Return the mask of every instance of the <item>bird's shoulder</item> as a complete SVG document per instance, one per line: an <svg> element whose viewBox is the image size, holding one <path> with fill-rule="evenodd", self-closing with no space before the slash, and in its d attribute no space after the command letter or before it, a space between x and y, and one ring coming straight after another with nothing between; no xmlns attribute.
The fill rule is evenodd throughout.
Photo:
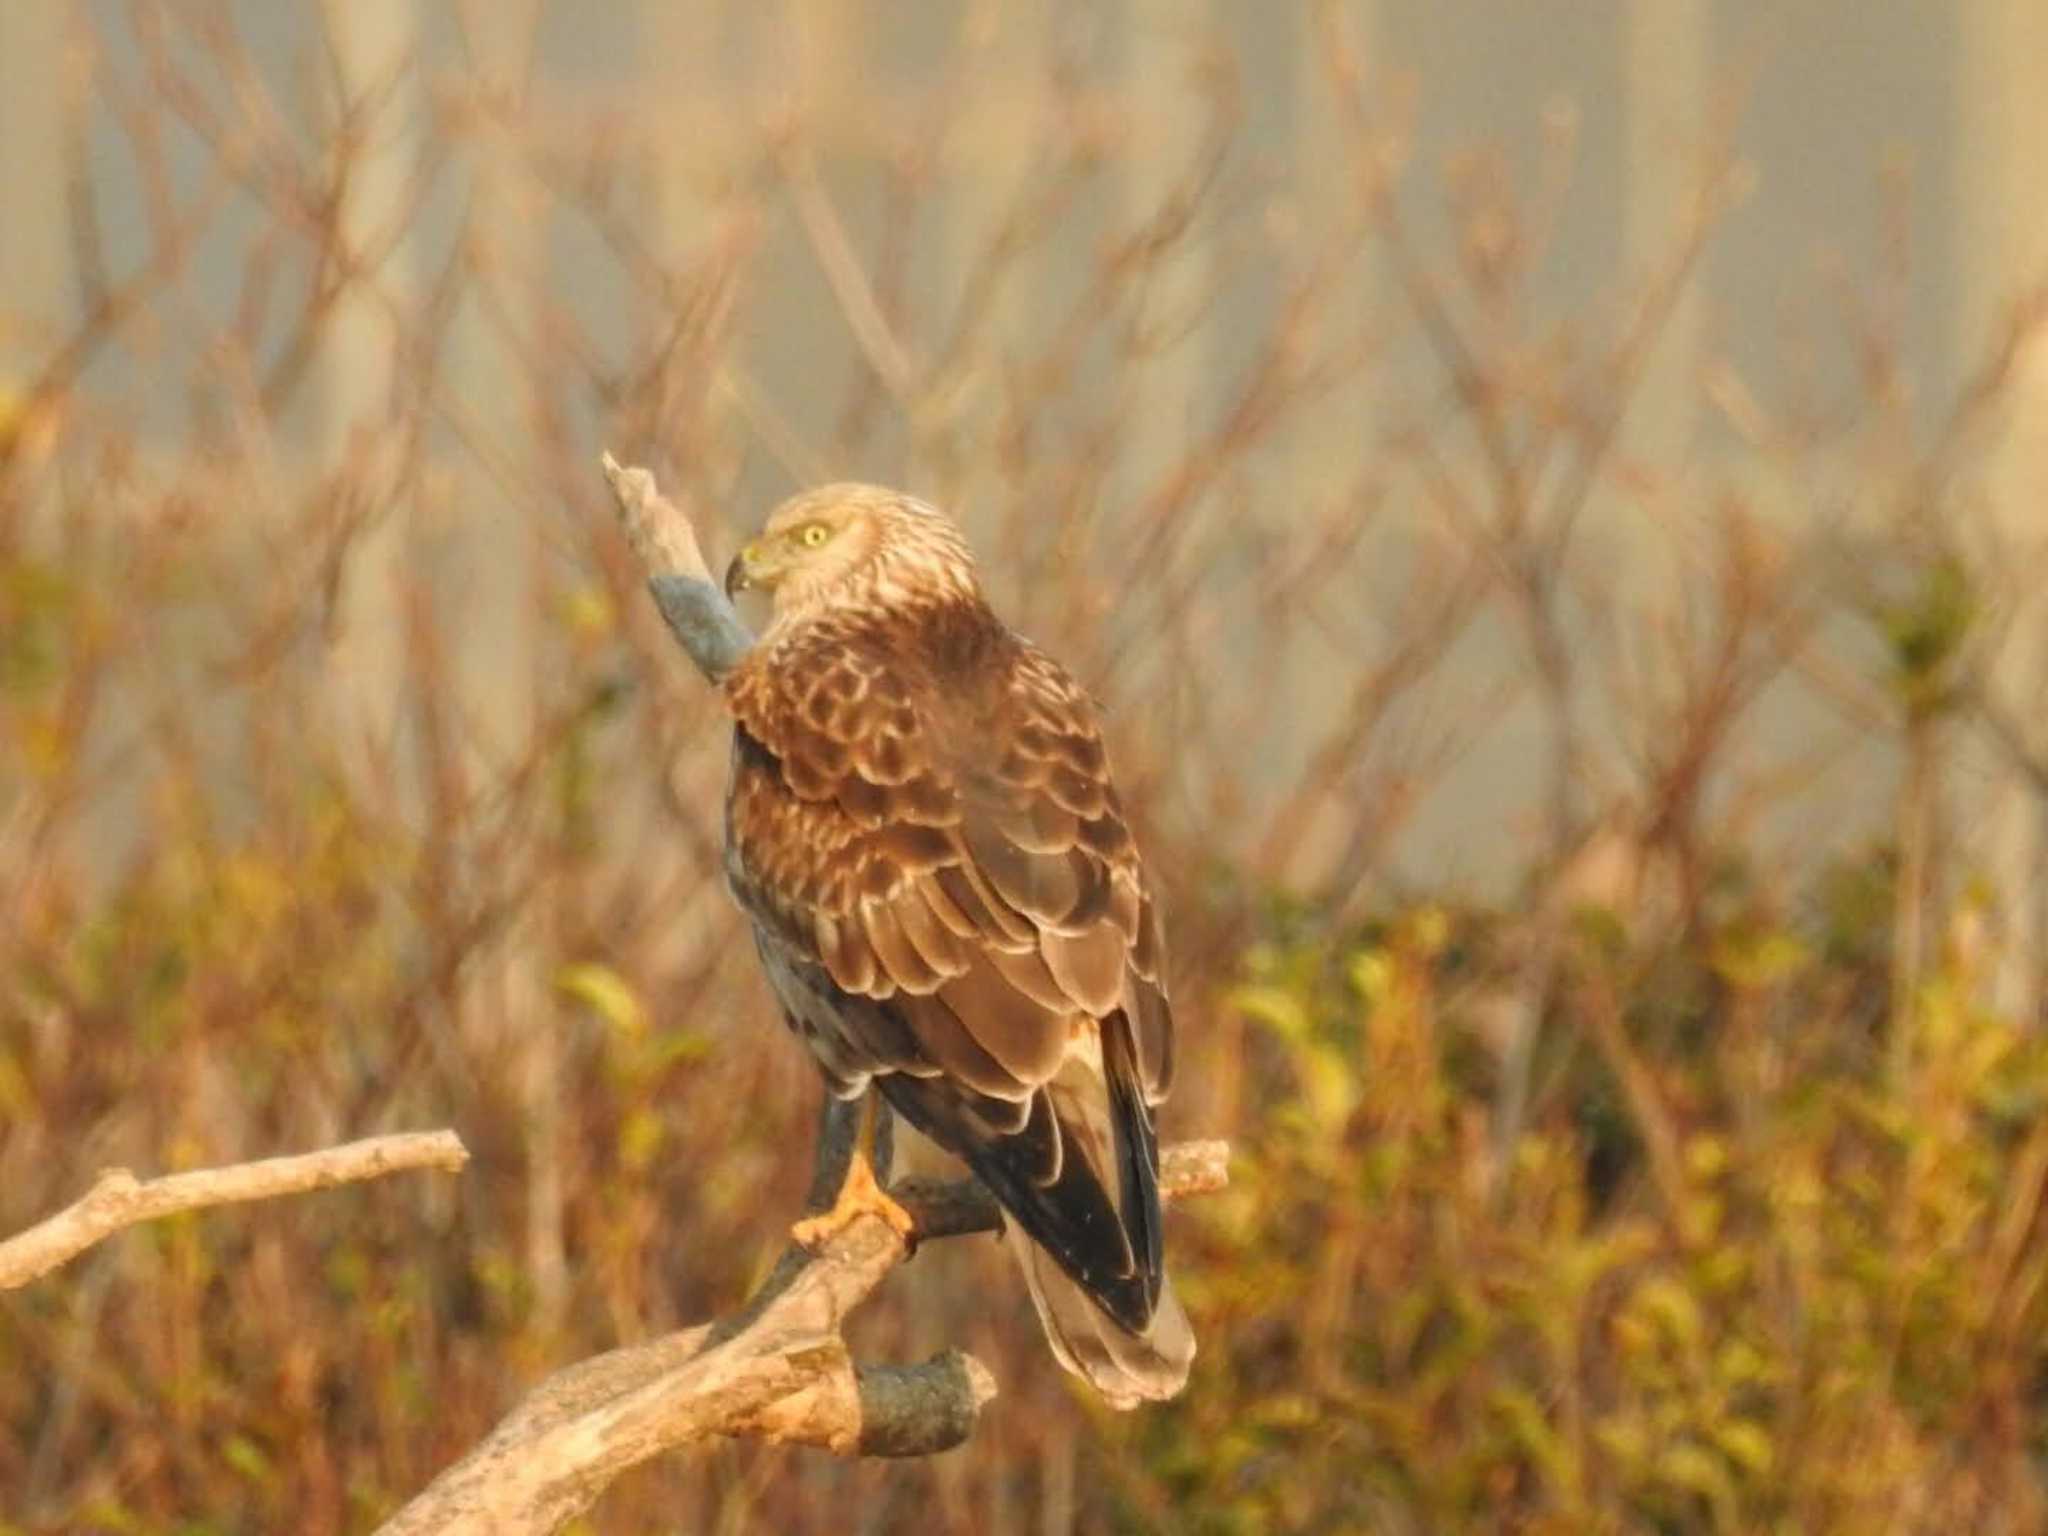
<svg viewBox="0 0 2048 1536"><path fill-rule="evenodd" d="M848 770L881 785L904 783L922 769L954 779L986 765L991 755L1063 752L1085 770L1101 768L1100 706L1058 661L980 607L961 604L910 616L881 613L819 616L772 636L748 655L723 683L727 707L738 728L759 748L779 760L796 760L794 790L821 797L829 791L804 771L807 762L835 779Z"/></svg>

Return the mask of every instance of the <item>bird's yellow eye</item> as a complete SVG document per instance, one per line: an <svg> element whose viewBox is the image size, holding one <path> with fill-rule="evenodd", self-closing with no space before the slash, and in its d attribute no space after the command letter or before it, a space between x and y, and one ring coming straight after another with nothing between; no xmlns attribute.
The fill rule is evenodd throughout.
<svg viewBox="0 0 2048 1536"><path fill-rule="evenodd" d="M823 545L830 536L830 531L823 523L812 523L802 528L798 535L800 542L807 547L815 548Z"/></svg>

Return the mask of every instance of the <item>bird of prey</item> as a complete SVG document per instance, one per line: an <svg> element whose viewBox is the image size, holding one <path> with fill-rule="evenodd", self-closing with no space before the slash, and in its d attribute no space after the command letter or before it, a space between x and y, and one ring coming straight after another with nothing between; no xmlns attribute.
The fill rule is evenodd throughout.
<svg viewBox="0 0 2048 1536"><path fill-rule="evenodd" d="M1169 1090L1174 1052L1159 913L1112 782L1093 701L1058 664L994 616L961 530L934 507L884 488L839 483L788 500L730 563L725 589L771 592L774 617L722 686L736 729L726 813L726 873L788 1022L814 1053L831 1092L848 1099L875 1091L911 1125L963 1160L997 1200L1054 1355L1119 1408L1173 1396L1186 1382L1195 1340L1164 1272L1153 1109ZM878 1186L865 1152L874 1120L870 1095L863 1138L833 1214L799 1227L813 1241L871 1209L909 1235L909 1218Z"/></svg>

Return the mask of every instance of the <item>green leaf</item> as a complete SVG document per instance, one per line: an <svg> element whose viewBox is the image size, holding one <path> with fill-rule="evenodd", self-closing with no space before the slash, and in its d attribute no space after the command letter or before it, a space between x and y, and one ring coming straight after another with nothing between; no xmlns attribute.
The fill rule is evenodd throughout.
<svg viewBox="0 0 2048 1536"><path fill-rule="evenodd" d="M273 1472L269 1459L256 1443L244 1435L238 1433L230 1436L221 1446L222 1459L232 1468L252 1482L260 1484L268 1482Z"/></svg>
<svg viewBox="0 0 2048 1536"><path fill-rule="evenodd" d="M1771 1469L1774 1458L1773 1446L1766 1431L1752 1420L1736 1418L1717 1425L1711 1434L1719 1449L1732 1461L1745 1470L1758 1475L1767 1474Z"/></svg>
<svg viewBox="0 0 2048 1536"><path fill-rule="evenodd" d="M1736 1496L1736 1490L1725 1462L1706 1448L1690 1441L1681 1441L1665 1447L1655 1461L1656 1474L1660 1479L1676 1487L1704 1496L1721 1508L1732 1505Z"/></svg>
<svg viewBox="0 0 2048 1536"><path fill-rule="evenodd" d="M1231 1005L1290 1041L1299 1041L1307 1038L1312 1029L1304 1001L1292 991L1279 986L1252 984L1239 987L1230 992L1228 1000Z"/></svg>
<svg viewBox="0 0 2048 1536"><path fill-rule="evenodd" d="M648 1026L646 1012L636 992L614 969L600 962L584 962L566 965L555 976L555 987L558 993L582 1003L622 1034L632 1038L643 1036Z"/></svg>

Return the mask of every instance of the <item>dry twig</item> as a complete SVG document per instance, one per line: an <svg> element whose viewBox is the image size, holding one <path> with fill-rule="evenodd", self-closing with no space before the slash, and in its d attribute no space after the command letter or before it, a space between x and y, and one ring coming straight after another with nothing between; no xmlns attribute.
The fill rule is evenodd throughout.
<svg viewBox="0 0 2048 1536"><path fill-rule="evenodd" d="M143 1182L125 1168L103 1170L91 1190L76 1203L0 1244L0 1290L19 1288L125 1227L185 1211L301 1193L418 1169L462 1170L470 1155L452 1130L375 1137L310 1153L182 1173Z"/></svg>

